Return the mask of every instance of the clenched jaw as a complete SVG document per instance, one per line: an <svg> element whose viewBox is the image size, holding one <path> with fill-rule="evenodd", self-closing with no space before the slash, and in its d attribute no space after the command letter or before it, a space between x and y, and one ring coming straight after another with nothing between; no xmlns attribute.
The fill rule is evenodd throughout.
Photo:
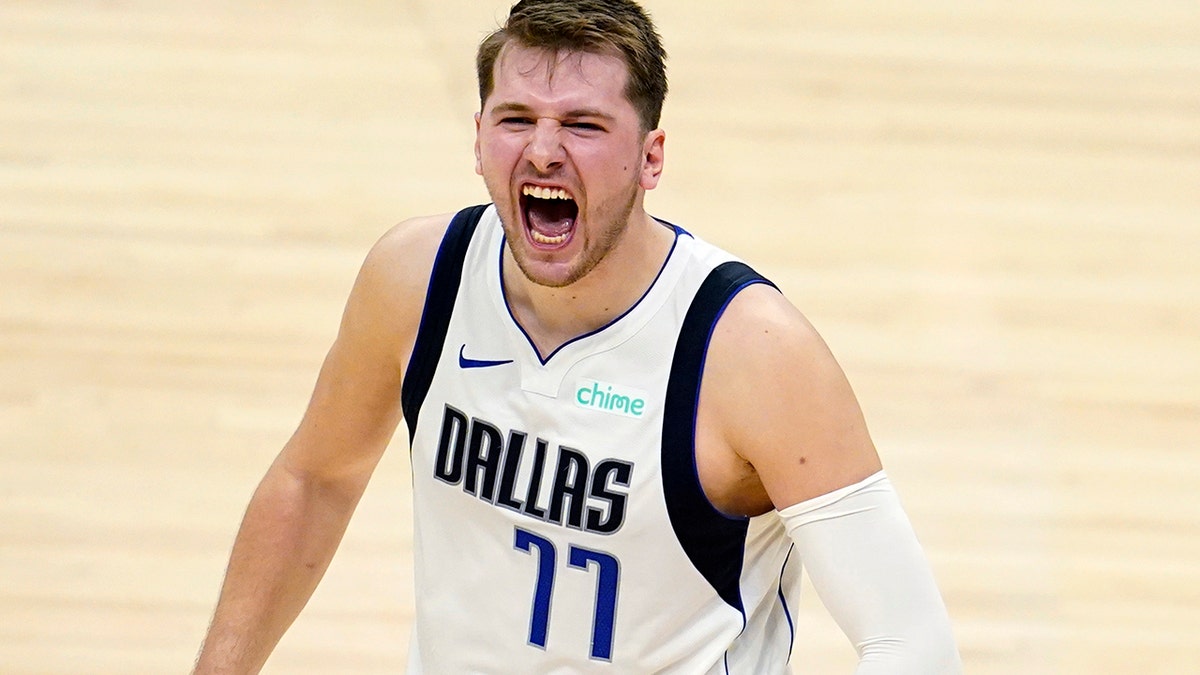
<svg viewBox="0 0 1200 675"><path fill-rule="evenodd" d="M522 187L520 199L520 209L530 240L536 248L547 249L554 249L563 247L570 241L574 233L578 215L578 206L573 197L563 188L526 184Z"/></svg>

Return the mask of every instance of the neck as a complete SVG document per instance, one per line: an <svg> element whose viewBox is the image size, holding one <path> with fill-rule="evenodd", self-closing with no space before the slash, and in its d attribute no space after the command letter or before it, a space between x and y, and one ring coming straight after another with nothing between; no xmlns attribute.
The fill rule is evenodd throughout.
<svg viewBox="0 0 1200 675"><path fill-rule="evenodd" d="M503 266L506 300L517 321L529 336L539 353L544 357L569 340L607 325L631 308L644 294L658 275L674 242L675 235L672 230L639 211L634 216L617 246L593 269L578 281L563 287L542 286L531 281L520 271L509 252L505 252Z"/></svg>

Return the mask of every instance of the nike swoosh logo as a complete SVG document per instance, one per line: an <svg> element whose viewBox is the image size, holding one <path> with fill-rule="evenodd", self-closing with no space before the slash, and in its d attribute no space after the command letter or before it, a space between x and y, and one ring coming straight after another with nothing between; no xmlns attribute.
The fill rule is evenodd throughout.
<svg viewBox="0 0 1200 675"><path fill-rule="evenodd" d="M464 343L460 349L458 362L461 369L477 368L482 368L498 366L513 363L513 360L482 360L469 358L464 356L465 348Z"/></svg>

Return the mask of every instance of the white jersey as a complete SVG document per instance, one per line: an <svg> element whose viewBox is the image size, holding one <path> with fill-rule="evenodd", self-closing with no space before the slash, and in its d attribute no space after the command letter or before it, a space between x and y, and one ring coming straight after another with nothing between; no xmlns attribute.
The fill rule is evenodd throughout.
<svg viewBox="0 0 1200 675"><path fill-rule="evenodd" d="M729 518L716 511L701 492L694 462L694 421L704 357L713 324L738 289L767 281L727 254L675 227L676 241L655 282L634 307L607 326L566 343L543 360L506 306L500 268L505 238L494 206L466 208L453 220L439 252L402 398L412 446L415 524L416 615L408 673L741 673L757 675L786 672L794 634L789 608L798 590L800 567L775 511L755 518Z"/></svg>

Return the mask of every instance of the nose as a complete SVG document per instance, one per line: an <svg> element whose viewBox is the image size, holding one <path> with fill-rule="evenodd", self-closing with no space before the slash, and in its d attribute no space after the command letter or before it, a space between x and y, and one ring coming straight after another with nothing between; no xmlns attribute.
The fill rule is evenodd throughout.
<svg viewBox="0 0 1200 675"><path fill-rule="evenodd" d="M562 165L565 152L563 148L559 134L561 126L557 121L543 118L537 120L525 152L526 158L539 173L545 174L550 173Z"/></svg>

